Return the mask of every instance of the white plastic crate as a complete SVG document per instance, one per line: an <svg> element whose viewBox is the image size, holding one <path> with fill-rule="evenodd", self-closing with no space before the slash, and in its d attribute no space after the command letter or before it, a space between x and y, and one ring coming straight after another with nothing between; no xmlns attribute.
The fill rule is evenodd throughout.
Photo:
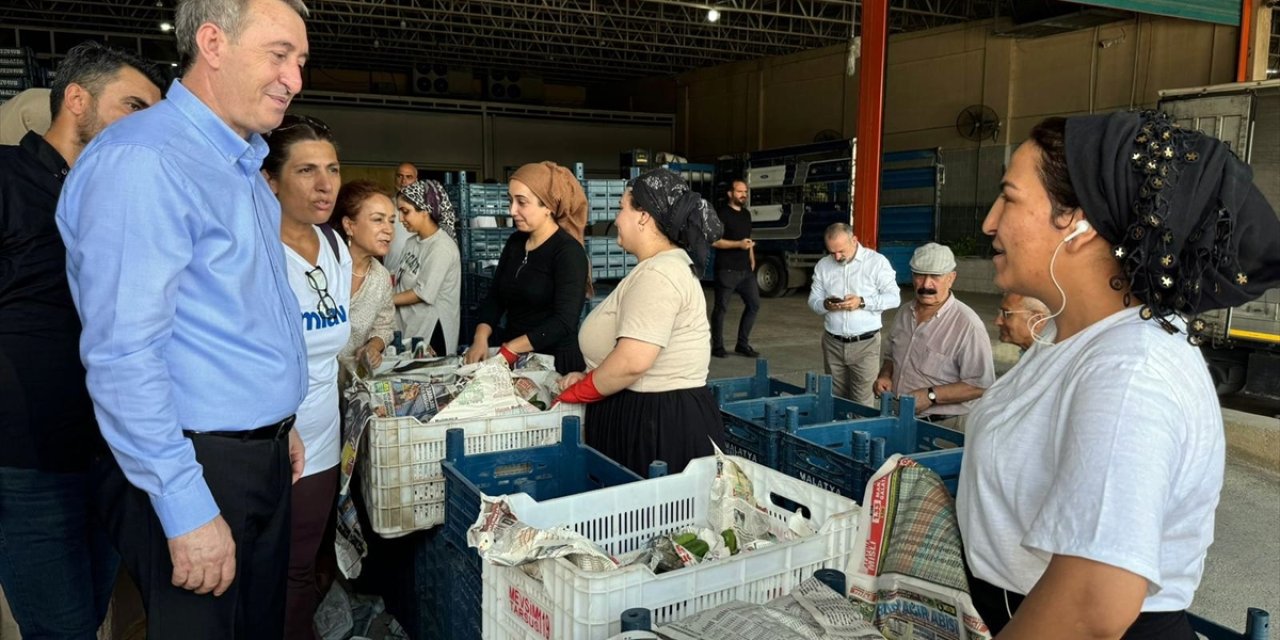
<svg viewBox="0 0 1280 640"><path fill-rule="evenodd" d="M367 441L359 458L363 492L373 530L384 537L395 537L442 524L444 520L445 484L441 466L445 453L445 438L447 429L458 428L465 430L466 454L471 454L518 449L554 444L560 442L561 420L567 416L583 417L583 405L563 404L542 412L476 420L451 420L423 423L412 417L373 418L367 428Z"/></svg>
<svg viewBox="0 0 1280 640"><path fill-rule="evenodd" d="M854 548L859 510L856 502L738 457L732 457L751 479L756 499L781 524L793 513L771 501L772 495L806 506L819 532L810 537L773 545L725 559L657 575L646 567L634 566L611 572L585 572L563 559L541 562L542 581L530 577L522 570L483 563L483 634L486 639L550 640L555 639L604 640L620 632L619 615L633 606L650 609L654 626L673 621L733 600L764 603L786 593L821 568L845 570ZM522 494L507 496L518 519L535 527L570 526L615 556L639 549L655 536L690 526L706 524L716 463L713 456L692 461L683 473L539 503Z"/></svg>

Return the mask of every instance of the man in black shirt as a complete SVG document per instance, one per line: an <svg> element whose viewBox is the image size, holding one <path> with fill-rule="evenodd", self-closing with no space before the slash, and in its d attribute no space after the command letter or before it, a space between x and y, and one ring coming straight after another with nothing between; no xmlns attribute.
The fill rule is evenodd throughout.
<svg viewBox="0 0 1280 640"><path fill-rule="evenodd" d="M23 637L73 638L92 637L104 618L119 561L91 512L94 486L93 459L107 453L96 424L79 355L80 323L68 287L65 264L66 251L55 223L56 206L65 176L89 141L113 121L160 101L163 79L155 67L130 54L89 42L73 47L59 67L51 95L52 125L44 136L29 131L16 146L0 146L0 443L0 571L0 580Z"/></svg>
<svg viewBox="0 0 1280 640"><path fill-rule="evenodd" d="M718 209L717 213L722 223L724 231L722 238L712 245L716 248L715 265L715 300L711 319L712 343L712 356L726 358L723 337L723 326L730 294L736 292L741 296L745 306L739 325L735 352L750 358L757 358L760 354L749 345L749 337L760 305L758 288L754 271L755 263L751 233L751 215L746 205L750 191L745 181L735 180L727 194L728 200L727 205Z"/></svg>

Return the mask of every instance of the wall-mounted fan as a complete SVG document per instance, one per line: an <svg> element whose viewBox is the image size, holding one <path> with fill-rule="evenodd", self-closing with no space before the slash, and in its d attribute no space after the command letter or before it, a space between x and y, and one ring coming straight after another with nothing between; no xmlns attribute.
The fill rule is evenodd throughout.
<svg viewBox="0 0 1280 640"><path fill-rule="evenodd" d="M986 105L976 104L964 108L959 114L956 121L956 131L963 137L970 140L978 141L990 139L994 140L998 137L1001 126L1001 119L992 108Z"/></svg>

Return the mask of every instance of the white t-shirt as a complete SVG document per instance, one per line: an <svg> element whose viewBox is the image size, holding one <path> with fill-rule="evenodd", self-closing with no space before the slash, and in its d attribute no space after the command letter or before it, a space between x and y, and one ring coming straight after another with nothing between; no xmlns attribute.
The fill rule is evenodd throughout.
<svg viewBox="0 0 1280 640"><path fill-rule="evenodd" d="M350 327L348 315L352 274L352 260L345 246L339 241L337 257L333 254L330 243L320 228L314 230L319 240L318 265L313 265L285 244L285 251L289 283L300 304L301 319L308 360L309 384L308 392L297 412L295 426L305 445L306 462L303 475L308 476L331 468L339 464L340 416L338 400L338 364L337 355L348 341ZM323 271L326 290L336 305L337 313L333 319L327 319L318 311L320 296L305 276L317 266Z"/></svg>
<svg viewBox="0 0 1280 640"><path fill-rule="evenodd" d="M1225 443L1220 407L1204 359L1182 333L1169 334L1154 322L1140 319L1137 308L1113 314L1057 345L1033 345L1012 370L988 389L969 415L956 509L972 574L999 587L1026 595L1043 574L1052 555L1082 557L1129 571L1147 579L1149 589L1141 611L1174 611L1188 608L1201 578L1206 552L1213 539L1215 512L1223 482ZM1051 341L1055 330L1050 324L1045 333Z"/></svg>
<svg viewBox="0 0 1280 640"><path fill-rule="evenodd" d="M461 322L460 315L461 263L458 247L450 235L442 229L426 238L414 235L406 244L396 276L395 293L413 290L420 299L417 303L397 307L397 324L402 332L404 346L409 346L413 337L420 337L429 343L438 321L442 327L447 353L438 355L456 354L458 350L457 342Z"/></svg>

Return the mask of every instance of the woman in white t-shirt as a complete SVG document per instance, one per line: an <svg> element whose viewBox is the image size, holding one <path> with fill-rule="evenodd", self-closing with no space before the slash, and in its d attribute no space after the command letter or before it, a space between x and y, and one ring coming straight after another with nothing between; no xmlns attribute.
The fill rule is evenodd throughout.
<svg viewBox="0 0 1280 640"><path fill-rule="evenodd" d="M704 271L709 245L720 237L723 228L713 209L679 177L666 169L656 169L631 180L624 194L616 221L619 246L639 259L637 265L582 323L578 341L589 371L569 374L562 378L560 402L585 403L586 443L636 473L644 474L653 460L666 461L672 474L682 471L691 459L712 454L712 442L723 445L723 425L717 406L706 384L710 359L710 331L702 288L697 275Z"/></svg>
<svg viewBox="0 0 1280 640"><path fill-rule="evenodd" d="M421 180L404 187L398 194L396 205L403 225L413 234L405 244L395 278L395 291L393 302L397 309L397 318L406 346L410 346L413 339L420 338L428 344L435 355L452 355L457 353L460 322L461 259L454 237L454 214L442 187L435 181Z"/></svg>
<svg viewBox="0 0 1280 640"><path fill-rule="evenodd" d="M296 427L306 448L304 474L293 486L291 500L291 533L286 612L285 638L314 639L313 619L319 603L315 566L325 529L331 525L337 492L340 428L337 355L348 341L352 264L350 254L327 225L341 184L336 147L331 132L322 122L308 117L286 116L279 127L267 136L270 151L263 164L263 173L281 205L281 239L284 243L288 279L300 306L298 311L307 350L309 375L309 391L297 412Z"/></svg>
<svg viewBox="0 0 1280 640"><path fill-rule="evenodd" d="M1056 313L1029 318L1036 342L1009 373L989 388L970 415L957 503L974 603L999 638L1127 638L1194 639L1186 614L1201 578L1222 483L1225 449L1220 408L1199 345L1205 325L1182 318L1254 299L1280 279L1280 222L1251 181L1249 169L1218 139L1177 128L1166 116L1149 112L1046 119L1014 154L983 228L993 239L995 282L1003 290L1041 299Z"/></svg>

